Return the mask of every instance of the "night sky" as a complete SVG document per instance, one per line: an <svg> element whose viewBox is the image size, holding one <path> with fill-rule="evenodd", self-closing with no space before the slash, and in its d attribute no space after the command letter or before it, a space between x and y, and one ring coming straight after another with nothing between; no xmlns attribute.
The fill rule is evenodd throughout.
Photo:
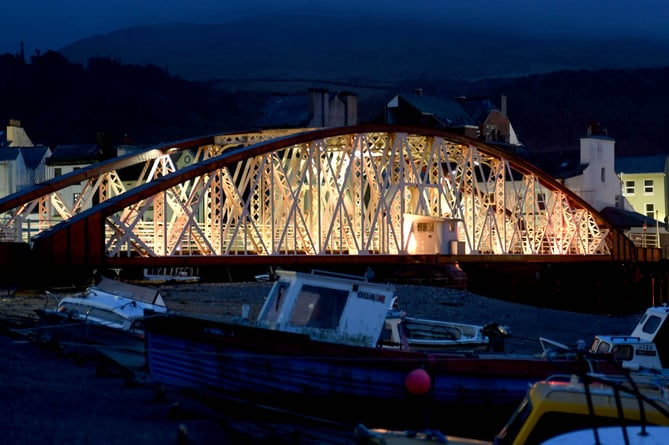
<svg viewBox="0 0 669 445"><path fill-rule="evenodd" d="M76 40L133 26L167 23L197 23L222 24L240 17L284 11L310 11L317 13L337 14L343 16L362 15L371 19L384 14L398 14L405 20L413 17L452 18L471 22L473 26L497 26L530 36L553 34L591 34L669 39L669 3L665 0L506 0L359 0L321 1L305 0L244 0L240 1L202 0L115 0L104 2L85 0L22 0L4 6L0 15L0 53L18 53L21 42L24 42L26 56L38 51L58 50Z"/></svg>

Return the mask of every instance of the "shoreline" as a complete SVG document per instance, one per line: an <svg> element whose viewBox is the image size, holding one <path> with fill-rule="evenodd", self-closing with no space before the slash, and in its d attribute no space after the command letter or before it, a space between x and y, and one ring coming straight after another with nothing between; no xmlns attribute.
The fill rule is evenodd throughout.
<svg viewBox="0 0 669 445"><path fill-rule="evenodd" d="M131 379L111 368L103 368L96 359L64 353L13 335L9 331L0 336L0 350L5 358L0 367L5 377L0 383L0 417L9 428L5 438L6 444L41 443L169 444L272 443L321 443L317 438L325 434L323 442L353 444L352 433L338 425L315 425L289 421L279 422L272 413L258 422L255 416L231 409L231 413L214 412L196 400L170 390L160 391L149 381ZM494 321L509 326L512 336L506 340L506 352L540 352L538 337L543 336L568 345L584 338L588 344L594 334L629 334L642 314L612 315L595 315L535 307L481 296L463 290L417 285L397 285L400 307L412 316L483 324ZM226 318L240 316L242 305L249 304L251 319L255 317L271 284L267 282L246 282L242 283L209 283L166 285L159 287L169 309L182 314ZM31 310L45 306L46 294L24 294L0 297L0 315L29 323Z"/></svg>

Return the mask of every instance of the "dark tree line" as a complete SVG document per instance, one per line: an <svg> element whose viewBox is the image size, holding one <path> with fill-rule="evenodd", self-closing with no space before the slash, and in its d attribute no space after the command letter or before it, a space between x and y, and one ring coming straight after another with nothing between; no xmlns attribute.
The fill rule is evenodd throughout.
<svg viewBox="0 0 669 445"><path fill-rule="evenodd" d="M156 144L220 132L251 130L270 94L268 87L265 92L219 89L205 83L188 81L171 75L157 66L123 64L117 60L99 57L90 59L86 66L69 62L59 52L31 55L29 64L20 55L0 54L0 129L11 119L19 119L33 141L53 147L59 144L94 143L101 133L109 143ZM498 97L503 94L508 98L508 114L519 137L529 150L576 149L589 124L596 121L616 140L616 149L619 155L669 153L669 145L665 142L666 106L669 100L669 68L632 70L564 71L525 77L468 81L408 79L378 93L380 99L375 102L359 101L360 116L375 116L384 102L394 96L420 86L426 95L452 97L457 95Z"/></svg>
<svg viewBox="0 0 669 445"><path fill-rule="evenodd" d="M3 128L11 118L19 120L33 142L53 147L60 144L95 143L101 133L115 144L130 143L145 145L167 142L224 131L246 130L249 124L247 118L254 119L243 105L263 101L267 94L229 92L213 89L204 84L188 81L171 76L165 71L155 66L128 65L108 58L92 58L86 67L69 62L56 51L33 55L28 64L21 56L8 54L0 56L0 122Z"/></svg>

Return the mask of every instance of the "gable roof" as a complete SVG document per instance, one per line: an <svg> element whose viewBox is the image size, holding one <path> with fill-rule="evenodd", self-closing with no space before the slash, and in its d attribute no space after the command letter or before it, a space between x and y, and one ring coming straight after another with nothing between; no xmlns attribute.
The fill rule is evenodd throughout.
<svg viewBox="0 0 669 445"><path fill-rule="evenodd" d="M642 173L664 173L667 160L667 155L649 155L647 156L626 156L616 157L615 162L615 169L616 173L625 173L629 174Z"/></svg>
<svg viewBox="0 0 669 445"><path fill-rule="evenodd" d="M415 109L423 114L431 114L446 127L459 127L467 125L473 125L474 121L465 110L460 103L453 99L433 96L426 96L419 94L403 94L396 96L397 102L403 101Z"/></svg>
<svg viewBox="0 0 669 445"><path fill-rule="evenodd" d="M261 128L299 128L307 126L310 120L309 110L310 108L310 97L306 94L301 95L275 95L270 98L265 105L262 111L261 117L256 122L256 127Z"/></svg>
<svg viewBox="0 0 669 445"><path fill-rule="evenodd" d="M542 152L532 152L518 153L523 159L549 175L556 179L565 179L581 175L588 165L587 163L581 163L579 150L572 150L570 151Z"/></svg>
<svg viewBox="0 0 669 445"><path fill-rule="evenodd" d="M645 224L649 227L654 227L656 224L660 227L666 228L666 224L663 223L634 211L630 211L615 207L605 207L600 213L607 221L617 228L622 229L628 229L632 227L641 227Z"/></svg>
<svg viewBox="0 0 669 445"><path fill-rule="evenodd" d="M42 161L49 150L47 147L24 147L19 149L24 159L26 166L30 169L35 169L39 167Z"/></svg>
<svg viewBox="0 0 669 445"><path fill-rule="evenodd" d="M490 98L484 97L459 97L455 99L463 108L470 117L474 123L484 123L492 110L500 110L500 107L495 104Z"/></svg>
<svg viewBox="0 0 669 445"><path fill-rule="evenodd" d="M101 159L102 151L97 144L84 144L80 145L58 145L54 150L50 157L46 161L46 165L66 165L89 164L97 162Z"/></svg>
<svg viewBox="0 0 669 445"><path fill-rule="evenodd" d="M10 161L18 159L18 158L20 154L20 150L17 148L3 147L1 148L0 149L0 161Z"/></svg>

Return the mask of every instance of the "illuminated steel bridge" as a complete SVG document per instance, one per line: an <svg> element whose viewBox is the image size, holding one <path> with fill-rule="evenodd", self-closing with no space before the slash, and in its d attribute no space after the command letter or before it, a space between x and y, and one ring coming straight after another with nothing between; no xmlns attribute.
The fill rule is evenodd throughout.
<svg viewBox="0 0 669 445"><path fill-rule="evenodd" d="M214 135L173 143L101 162L0 200L0 234L5 241L29 243L33 252L49 264L91 267L121 267L125 265L292 264L304 260L304 264L397 261L436 256L459 261L473 261L484 256L495 261L624 261L636 259L636 247L581 198L528 163L496 147L456 134L424 128L388 126L360 126L311 130L281 130ZM194 152L193 164L177 169L173 157L185 149ZM135 182L122 182L119 172L131 166L144 166ZM72 206L65 205L60 192L74 185L82 189Z"/></svg>

